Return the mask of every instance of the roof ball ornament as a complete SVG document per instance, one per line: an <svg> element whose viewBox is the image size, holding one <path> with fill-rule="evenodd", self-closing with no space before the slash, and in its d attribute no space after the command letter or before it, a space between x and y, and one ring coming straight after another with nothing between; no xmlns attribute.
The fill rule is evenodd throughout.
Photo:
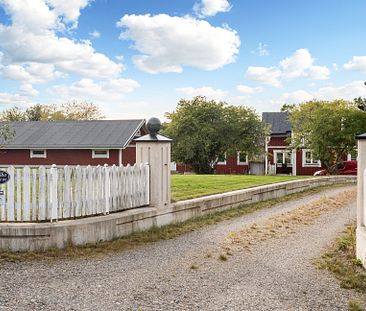
<svg viewBox="0 0 366 311"><path fill-rule="evenodd" d="M156 136L159 131L161 130L162 126L161 122L158 118L154 117L153 117L149 119L146 125L148 130L151 135Z"/></svg>

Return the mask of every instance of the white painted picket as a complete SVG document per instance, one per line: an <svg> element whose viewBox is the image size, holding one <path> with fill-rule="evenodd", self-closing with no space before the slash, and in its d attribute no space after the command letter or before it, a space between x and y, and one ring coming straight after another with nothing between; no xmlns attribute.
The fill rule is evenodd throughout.
<svg viewBox="0 0 366 311"><path fill-rule="evenodd" d="M105 215L112 212L149 205L149 164L129 166L100 166L94 167L90 166L84 167L79 166L73 167L68 166L60 167L47 167L41 166L36 168L11 166L0 169L9 173L11 177L7 183L0 185L0 191L4 191L4 196L0 198L0 222L28 222L55 221L65 219L71 219L95 215Z"/></svg>

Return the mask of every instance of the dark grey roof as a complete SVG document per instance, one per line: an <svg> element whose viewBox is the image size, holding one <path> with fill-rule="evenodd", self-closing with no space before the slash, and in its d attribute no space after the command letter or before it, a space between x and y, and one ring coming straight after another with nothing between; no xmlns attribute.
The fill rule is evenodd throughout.
<svg viewBox="0 0 366 311"><path fill-rule="evenodd" d="M271 125L271 134L287 134L292 131L292 127L288 119L288 113L286 112L263 112L262 116L262 120L267 123Z"/></svg>
<svg viewBox="0 0 366 311"><path fill-rule="evenodd" d="M356 139L366 139L366 133L364 133L362 134L356 135Z"/></svg>
<svg viewBox="0 0 366 311"><path fill-rule="evenodd" d="M9 124L15 131L15 136L10 142L5 144L4 148L15 149L29 149L42 148L46 149L73 148L87 149L90 148L123 148L127 146L134 137L137 131L145 124L145 120L140 119L138 120L104 120L82 121L37 121L15 122Z"/></svg>

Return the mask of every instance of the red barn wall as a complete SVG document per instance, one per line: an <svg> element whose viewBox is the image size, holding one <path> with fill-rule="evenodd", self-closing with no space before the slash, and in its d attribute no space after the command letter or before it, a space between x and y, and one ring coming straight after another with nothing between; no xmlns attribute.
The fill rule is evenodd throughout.
<svg viewBox="0 0 366 311"><path fill-rule="evenodd" d="M30 149L4 149L0 151L0 165L50 165L54 164L59 165L93 165L93 166L106 164L111 165L119 165L119 150L115 149L109 149L109 158L92 158L92 149L47 149L47 158L30 158ZM132 166L136 161L136 150L132 147L122 150L122 158L124 163L130 163Z"/></svg>
<svg viewBox="0 0 366 311"><path fill-rule="evenodd" d="M268 144L268 147L273 146L288 146L288 143L286 142L287 136L278 137L274 136L272 136L271 135L270 140Z"/></svg>
<svg viewBox="0 0 366 311"><path fill-rule="evenodd" d="M127 164L134 165L136 162L136 147L134 146L132 147L127 147L127 148L123 150L122 155L122 165L124 166L129 165Z"/></svg>

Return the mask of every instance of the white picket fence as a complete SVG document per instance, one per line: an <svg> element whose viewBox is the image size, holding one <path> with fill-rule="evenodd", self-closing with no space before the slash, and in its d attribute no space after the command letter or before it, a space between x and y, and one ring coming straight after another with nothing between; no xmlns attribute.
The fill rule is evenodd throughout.
<svg viewBox="0 0 366 311"><path fill-rule="evenodd" d="M54 221L96 215L104 215L112 212L149 205L149 164L131 166L91 166L83 167L79 166L73 167L68 166L60 167L43 167L31 168L27 166L21 168L12 166L0 169L6 171L10 174L10 179L7 183L0 185L0 222L29 222Z"/></svg>

